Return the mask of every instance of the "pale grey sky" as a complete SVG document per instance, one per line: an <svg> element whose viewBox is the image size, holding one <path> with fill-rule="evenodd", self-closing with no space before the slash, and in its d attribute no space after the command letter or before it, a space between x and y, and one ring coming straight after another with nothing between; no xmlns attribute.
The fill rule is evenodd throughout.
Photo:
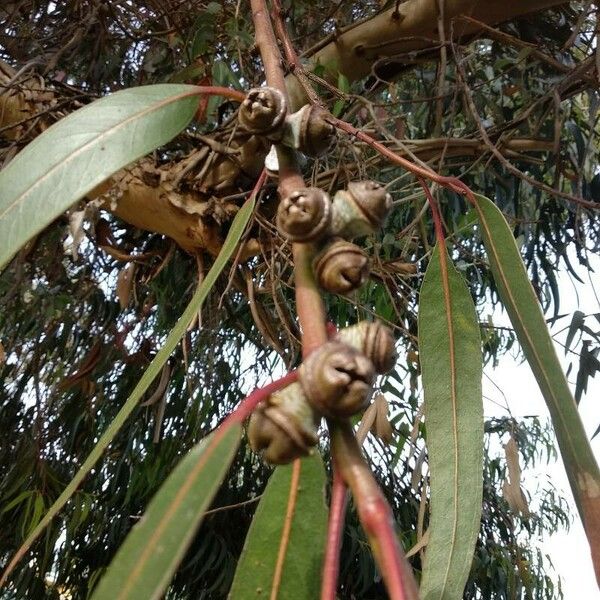
<svg viewBox="0 0 600 600"><path fill-rule="evenodd" d="M596 582L586 538L578 516L561 458L555 463L537 468L535 473L524 473L524 478L531 476L548 476L568 500L574 520L569 532L561 531L542 542L542 550L550 555L556 569L563 579L563 592L566 600L600 600L600 593ZM550 418L545 403L527 363L517 361L505 355L496 369L486 368L486 374L503 392L514 416L535 415ZM560 314L570 313L578 309L587 314L600 313L600 306L593 289L600 294L600 258L594 256L593 263L596 273L590 273L591 280L584 285L577 283L577 292L566 273L559 274L559 285L561 296ZM582 398L579 408L588 436L592 435L600 423L600 374L594 379L589 379L587 392ZM505 401L500 392L488 378L484 377L483 386L486 415L506 415L495 402L503 405ZM506 315L497 310L493 316L495 325L511 325ZM556 343L558 355L566 371L569 362L562 347ZM570 316L557 322L552 329L554 333L570 324ZM600 462L600 433L592 442L592 447L597 458ZM578 368L577 359L569 376L569 382L573 391ZM565 330L555 338L564 343L567 334ZM592 326L598 326L597 320Z"/></svg>

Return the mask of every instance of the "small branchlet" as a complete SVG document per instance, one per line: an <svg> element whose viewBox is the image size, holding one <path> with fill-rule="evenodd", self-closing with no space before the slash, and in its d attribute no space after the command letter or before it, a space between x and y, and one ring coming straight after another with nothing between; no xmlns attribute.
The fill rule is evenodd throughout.
<svg viewBox="0 0 600 600"><path fill-rule="evenodd" d="M370 398L375 377L375 370L373 364L363 353L348 345L338 341L330 341L309 355L302 365L299 370L299 380L309 402L317 412L332 418L346 418L364 410L368 404Z"/></svg>

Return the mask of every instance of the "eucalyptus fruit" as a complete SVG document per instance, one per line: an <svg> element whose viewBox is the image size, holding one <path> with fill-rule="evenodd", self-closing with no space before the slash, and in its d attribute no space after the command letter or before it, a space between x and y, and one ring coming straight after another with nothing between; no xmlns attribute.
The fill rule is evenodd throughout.
<svg viewBox="0 0 600 600"><path fill-rule="evenodd" d="M286 116L282 143L299 151L310 157L317 157L323 155L331 146L335 138L335 129L326 119L328 112L319 106L307 104L296 112Z"/></svg>
<svg viewBox="0 0 600 600"><path fill-rule="evenodd" d="M328 235L331 222L331 200L328 194L319 188L312 187L298 190L281 200L278 207L277 216L277 226L279 231L292 242L312 242L320 240Z"/></svg>
<svg viewBox="0 0 600 600"><path fill-rule="evenodd" d="M347 189L336 192L333 199L332 234L347 239L351 239L373 233L381 228L392 206L392 198L383 185L370 180L349 183Z"/></svg>
<svg viewBox="0 0 600 600"><path fill-rule="evenodd" d="M395 340L390 329L378 321L372 322L362 321L354 325L340 330L336 335L334 339L340 341L349 345L364 353L372 362L377 373L383 374L393 369L397 359L397 355L395 347Z"/></svg>
<svg viewBox="0 0 600 600"><path fill-rule="evenodd" d="M367 406L372 393L372 388L375 378L375 369L373 363L361 352L355 348L339 341L329 341L310 354L299 369L299 380L308 401L317 412L328 417L337 418L349 417L364 410Z"/></svg>
<svg viewBox="0 0 600 600"><path fill-rule="evenodd" d="M313 268L317 282L321 288L332 293L347 294L359 288L366 280L370 272L369 259L366 253L360 248L354 244L338 238L333 238L316 256L313 262Z"/></svg>
<svg viewBox="0 0 600 600"><path fill-rule="evenodd" d="M268 397L266 401L260 404L251 416L248 428L248 437L251 447L255 452L260 453L265 461L271 464L287 464L295 459L309 454L318 441L317 428L318 417L308 402L300 384L295 382Z"/></svg>
<svg viewBox="0 0 600 600"><path fill-rule="evenodd" d="M251 134L266 136L274 140L280 139L283 133L282 129L287 112L287 106L285 98L280 91L271 87L265 86L257 88L250 89L240 106L238 116L238 121L242 128Z"/></svg>

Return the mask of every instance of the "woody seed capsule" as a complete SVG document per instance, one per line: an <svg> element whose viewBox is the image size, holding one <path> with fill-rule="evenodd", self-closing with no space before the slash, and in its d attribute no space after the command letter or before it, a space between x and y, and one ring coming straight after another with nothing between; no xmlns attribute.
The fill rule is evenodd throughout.
<svg viewBox="0 0 600 600"><path fill-rule="evenodd" d="M335 337L336 340L343 342L361 351L373 362L376 372L382 374L391 370L394 366L397 360L397 356L394 337L390 329L378 321L372 322L362 321L357 324L340 330Z"/></svg>
<svg viewBox="0 0 600 600"><path fill-rule="evenodd" d="M313 242L321 239L327 235L331 221L331 201L328 194L318 188L305 188L296 191L281 200L277 213L277 227L282 234L293 242Z"/></svg>
<svg viewBox="0 0 600 600"><path fill-rule="evenodd" d="M351 346L338 341L331 341L326 343L309 355L299 369L299 380L309 402L317 412L332 418L343 418L351 416L365 409L369 401L375 376L374 366L366 356Z"/></svg>
<svg viewBox="0 0 600 600"><path fill-rule="evenodd" d="M313 265L315 276L320 287L332 293L347 294L357 289L366 281L370 270L368 257L363 250L354 244L335 237L315 258Z"/></svg>
<svg viewBox="0 0 600 600"><path fill-rule="evenodd" d="M260 453L265 461L271 464L286 464L299 457L308 455L318 441L316 426L317 418L311 406L308 402L299 383L295 382L283 389L270 395L265 402L261 403L251 416L248 431L248 438L252 449L256 452Z"/></svg>
<svg viewBox="0 0 600 600"><path fill-rule="evenodd" d="M383 185L370 180L349 183L347 190L340 190L334 196L333 200L332 233L346 239L351 239L370 234L380 229L392 206L392 198Z"/></svg>
<svg viewBox="0 0 600 600"><path fill-rule="evenodd" d="M245 130L253 134L267 136L271 139L278 140L281 136L287 110L285 98L281 92L274 88L266 86L249 90L239 109L238 121Z"/></svg>

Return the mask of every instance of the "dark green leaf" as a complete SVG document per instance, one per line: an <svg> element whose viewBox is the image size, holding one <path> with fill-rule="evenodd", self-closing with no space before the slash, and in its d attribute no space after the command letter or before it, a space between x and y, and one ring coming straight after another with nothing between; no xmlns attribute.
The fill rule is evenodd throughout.
<svg viewBox="0 0 600 600"><path fill-rule="evenodd" d="M268 598L280 600L313 600L319 597L321 570L327 526L327 512L324 495L325 475L320 456L316 454L291 465L277 468L269 482L255 514L236 573L229 597L230 600L242 600L258 598Z"/></svg>
<svg viewBox="0 0 600 600"><path fill-rule="evenodd" d="M452 264L445 249L438 244L431 259L421 288L419 304L419 349L425 404L426 441L428 450L431 485L431 499L430 538L426 552L421 589L423 600L461 598L469 573L480 523L483 477L483 409L481 385L482 373L481 339L475 307L466 284Z"/></svg>
<svg viewBox="0 0 600 600"><path fill-rule="evenodd" d="M151 501L143 517L133 529L115 556L93 596L93 600L148 600L161 598L211 502L227 472L241 438L241 425L233 422L226 430L220 430L194 447L175 469Z"/></svg>

